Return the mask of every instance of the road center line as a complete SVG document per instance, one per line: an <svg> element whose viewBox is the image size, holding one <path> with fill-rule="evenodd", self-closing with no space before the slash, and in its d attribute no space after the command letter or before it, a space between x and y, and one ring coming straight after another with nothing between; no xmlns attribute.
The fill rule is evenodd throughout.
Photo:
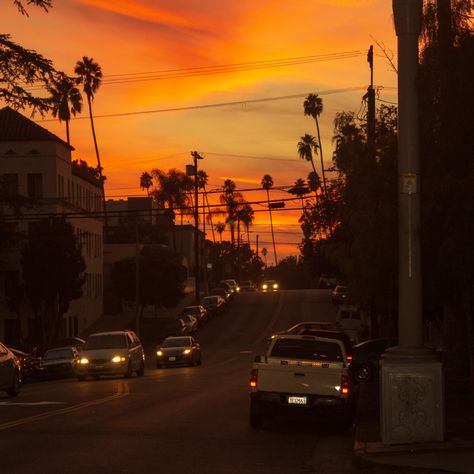
<svg viewBox="0 0 474 474"><path fill-rule="evenodd" d="M86 408L122 398L130 394L128 383L121 382L119 385L116 393L102 398L81 403L68 407L43 413L1 424L0 425L0 431L38 421L59 415L67 414Z"/></svg>

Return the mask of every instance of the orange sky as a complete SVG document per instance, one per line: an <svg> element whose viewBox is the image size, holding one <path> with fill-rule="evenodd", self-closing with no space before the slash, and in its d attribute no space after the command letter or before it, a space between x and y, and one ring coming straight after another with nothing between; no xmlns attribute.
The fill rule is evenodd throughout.
<svg viewBox="0 0 474 474"><path fill-rule="evenodd" d="M102 67L105 78L93 104L101 157L107 178L106 193L111 198L145 194L138 186L140 174L153 168L183 168L191 161L190 150L199 150L206 158L200 163L209 175L209 189L218 188L227 176L235 180L238 188L256 187L264 173L271 174L277 186L291 185L297 178L306 178L311 165L298 158L295 146L304 133L315 134L314 122L303 114L303 97L310 92L319 93L325 106L320 121L326 168L331 164L333 122L336 113L343 110L358 112L370 76L365 52L375 39L394 51L397 43L392 23L391 1L385 0L239 0L119 0L56 0L50 13L29 7L30 18L20 16L12 6L2 12L3 32L11 34L14 40L52 59L57 68L72 74L75 62L84 55L94 58ZM227 65L324 55L353 51L349 58L316 61L281 67L270 67L217 74L206 74L142 81L129 81L138 73ZM275 212L279 258L298 253L296 245L301 239L297 211ZM77 157L95 164L93 144L87 119L71 122L71 141ZM396 77L376 46L375 84L382 87L380 99L396 102ZM271 248L267 213L259 212L250 238L260 235L260 247ZM250 101L244 104L104 118L99 115L147 111L232 102ZM65 126L55 121L45 122L36 117L39 123L65 139ZM265 199L264 192L245 192L248 201ZM291 95L300 97L256 103L251 100ZM292 197L285 192L274 191L272 198ZM355 86L362 89L342 92ZM274 261L269 251L268 264Z"/></svg>

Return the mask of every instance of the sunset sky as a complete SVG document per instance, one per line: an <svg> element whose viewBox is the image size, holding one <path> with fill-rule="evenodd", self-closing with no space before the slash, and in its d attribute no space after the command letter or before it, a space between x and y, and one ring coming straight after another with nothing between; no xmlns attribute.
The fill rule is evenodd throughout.
<svg viewBox="0 0 474 474"><path fill-rule="evenodd" d="M227 177L233 179L239 189L259 187L263 174L271 173L276 186L292 185L297 178L306 178L312 167L298 157L296 146L302 134L316 134L314 120L303 115L303 100L308 93L318 93L323 100L324 111L320 119L325 165L331 166L333 123L337 111L361 111L361 100L369 81L369 70L366 55L371 43L375 48L375 85L381 87L379 98L389 102L396 102L396 77L375 41L396 52L396 40L392 20L391 2L387 0L213 0L56 0L49 14L30 6L29 18L21 16L13 6L2 9L3 32L11 34L15 41L50 58L58 69L72 75L75 63L85 55L91 57L101 65L105 77L93 103L99 147L107 181L106 194L110 199L145 194L139 187L140 173L153 169L185 168L191 161L190 150L197 150L206 158L199 164L209 175L209 189L219 188ZM279 257L298 253L297 245L301 238L297 211L281 211L274 214ZM82 119L71 121L71 143L75 148L74 156L95 165L93 143L85 107ZM273 262L268 212L257 212L251 240L259 233L260 247L268 247L268 265ZM43 121L36 115L37 122L65 140L65 126L55 120ZM266 199L263 191L244 192L249 201ZM287 192L274 190L271 198L292 197ZM223 65L232 71L222 72ZM319 156L315 162L320 171Z"/></svg>

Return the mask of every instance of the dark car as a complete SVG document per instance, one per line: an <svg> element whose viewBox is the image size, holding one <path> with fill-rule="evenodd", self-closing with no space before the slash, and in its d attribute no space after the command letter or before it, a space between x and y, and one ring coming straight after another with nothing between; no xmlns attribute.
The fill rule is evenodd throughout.
<svg viewBox="0 0 474 474"><path fill-rule="evenodd" d="M78 349L82 348L85 344L86 341L84 339L77 337L68 337L64 338L58 339L52 342L47 348L48 349L60 348L67 347L74 347Z"/></svg>
<svg viewBox="0 0 474 474"><path fill-rule="evenodd" d="M398 340L394 338L379 338L375 339L369 339L353 347L353 358L351 362L350 368L354 378L358 382L363 383L371 381L378 376L379 368L379 361L381 356L385 351L385 350L398 344Z"/></svg>
<svg viewBox="0 0 474 474"><path fill-rule="evenodd" d="M188 306L182 309L183 310L179 313L179 317L183 316L188 314L194 316L198 321L198 325L201 326L206 322L208 318L208 314L207 311L204 306L200 305L195 305L191 306Z"/></svg>
<svg viewBox="0 0 474 474"><path fill-rule="evenodd" d="M160 335L162 339L172 336L181 336L185 334L186 330L185 324L182 319L167 318L164 323L160 331Z"/></svg>
<svg viewBox="0 0 474 474"><path fill-rule="evenodd" d="M209 296L220 296L227 302L229 302L231 298L231 295L228 289L219 287L220 288L214 288L209 291Z"/></svg>
<svg viewBox="0 0 474 474"><path fill-rule="evenodd" d="M222 280L218 285L218 286L216 287L225 289L226 291L229 295L229 299L233 299L236 293L236 290L233 285L228 282L229 281Z"/></svg>
<svg viewBox="0 0 474 474"><path fill-rule="evenodd" d="M225 310L226 303L224 299L220 296L216 295L210 295L212 296L207 296L203 298L202 302L204 306L210 315L214 316L220 314Z"/></svg>
<svg viewBox="0 0 474 474"><path fill-rule="evenodd" d="M41 375L44 377L76 376L76 369L79 358L79 351L74 347L59 347L61 348L56 348L46 351L42 359L40 369L41 367Z"/></svg>
<svg viewBox="0 0 474 474"><path fill-rule="evenodd" d="M240 287L240 291L243 292L253 292L258 291L258 288L256 284L250 280L243 280L245 281L241 281L239 285Z"/></svg>
<svg viewBox="0 0 474 474"><path fill-rule="evenodd" d="M170 337L165 339L156 351L156 362L157 368L162 368L174 365L201 365L202 361L202 355L200 346L193 337L186 336L188 337Z"/></svg>
<svg viewBox="0 0 474 474"><path fill-rule="evenodd" d="M10 350L15 356L19 362L21 367L22 376L24 380L37 376L39 371L40 365L40 359L26 352L13 348L9 348Z"/></svg>
<svg viewBox="0 0 474 474"><path fill-rule="evenodd" d="M331 295L331 299L333 304L339 304L343 303L347 300L348 294L348 289L346 286L338 285L332 290Z"/></svg>
<svg viewBox="0 0 474 474"><path fill-rule="evenodd" d="M334 322L322 321L309 321L305 322L301 322L294 325L287 329L276 332L271 335L268 341L269 342L277 336L280 335L296 335L300 334L302 330L334 330L332 329L339 330L338 324Z"/></svg>
<svg viewBox="0 0 474 474"><path fill-rule="evenodd" d="M17 396L19 393L22 379L20 363L13 353L5 346L0 343L0 390L7 392L8 396L13 397Z"/></svg>

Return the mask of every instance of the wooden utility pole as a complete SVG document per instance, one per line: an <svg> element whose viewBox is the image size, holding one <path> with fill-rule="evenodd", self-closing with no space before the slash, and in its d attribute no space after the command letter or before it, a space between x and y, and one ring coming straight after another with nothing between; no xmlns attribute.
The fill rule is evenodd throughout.
<svg viewBox="0 0 474 474"><path fill-rule="evenodd" d="M194 201L195 205L194 220L195 225L194 234L195 258L195 301L196 305L200 305L200 257L199 234L199 212L198 189L198 168L197 159L204 159L196 150L190 153L194 160L194 178L195 182L194 191L195 197Z"/></svg>

